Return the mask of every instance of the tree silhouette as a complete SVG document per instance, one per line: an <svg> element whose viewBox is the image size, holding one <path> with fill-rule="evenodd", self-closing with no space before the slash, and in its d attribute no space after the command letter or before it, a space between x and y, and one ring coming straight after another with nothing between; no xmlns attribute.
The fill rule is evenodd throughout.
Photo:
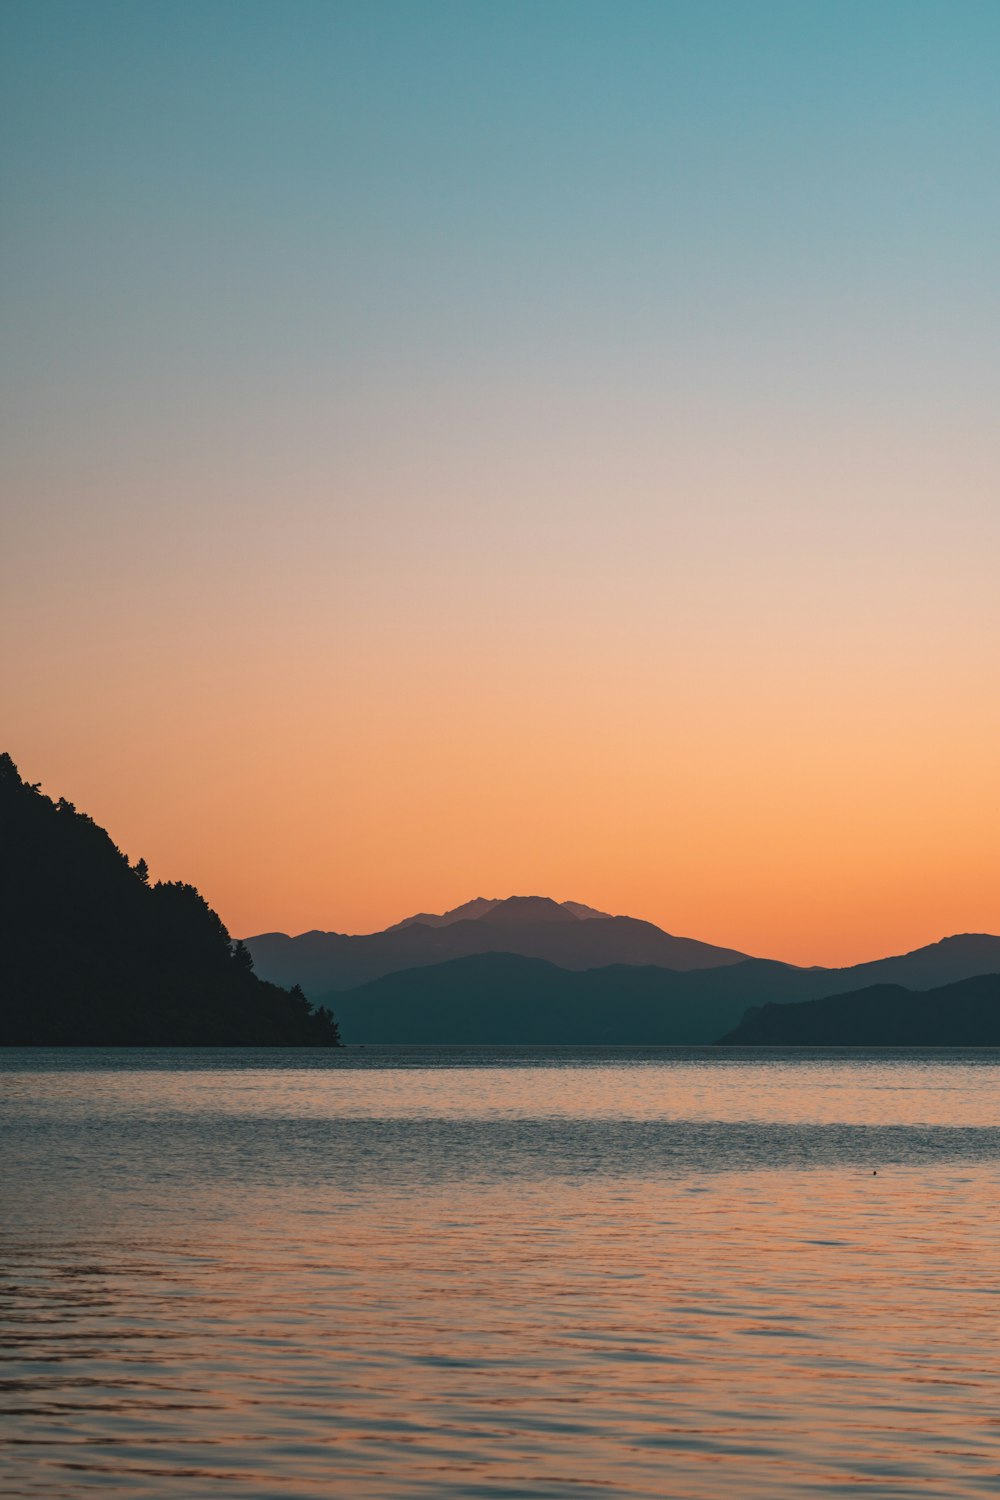
<svg viewBox="0 0 1000 1500"><path fill-rule="evenodd" d="M336 1023L327 1009L314 1010L298 988L290 992L256 977L246 945L233 942L225 926L194 886L180 881L151 884L145 859L132 866L103 829L65 798L53 803L37 786L22 781L10 754L0 754L0 1045L230 1045L337 1046L340 1040Z"/></svg>

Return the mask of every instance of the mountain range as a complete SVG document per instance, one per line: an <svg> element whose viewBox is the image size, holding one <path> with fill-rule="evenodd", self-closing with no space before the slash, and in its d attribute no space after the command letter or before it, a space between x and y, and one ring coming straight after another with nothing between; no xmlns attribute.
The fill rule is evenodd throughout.
<svg viewBox="0 0 1000 1500"><path fill-rule="evenodd" d="M299 983L310 997L351 988L389 974L477 954L506 952L543 960L565 969L582 970L615 964L650 965L684 971L738 963L748 955L668 933L651 923L630 917L608 915L576 902L560 902L541 896L502 899L478 898L442 915L420 913L381 931L363 936L313 930L294 937L281 933L264 933L245 939L258 973L278 984Z"/></svg>
<svg viewBox="0 0 1000 1500"><path fill-rule="evenodd" d="M283 985L298 981L311 997L335 1008L346 1037L353 1043L470 1044L563 1044L705 1045L736 1029L749 1007L786 1007L887 984L921 992L1000 969L1000 938L986 934L960 934L911 952L845 968L802 968L675 936L645 921L602 913L584 904L536 896L504 899L477 898L442 914L419 913L381 932L360 937L332 933L266 934L246 940L260 973Z"/></svg>
<svg viewBox="0 0 1000 1500"><path fill-rule="evenodd" d="M956 936L907 954L842 969L800 968L774 961L754 959L685 972L660 967L619 964L572 971L548 962L510 953L480 954L387 975L355 989L330 993L324 1003L334 1004L346 1038L353 1043L448 1044L709 1045L738 1026L749 1007L768 1006L779 1012L802 1008L796 1003L883 985L908 985L914 992L992 971L1000 972L1000 938L983 935Z"/></svg>

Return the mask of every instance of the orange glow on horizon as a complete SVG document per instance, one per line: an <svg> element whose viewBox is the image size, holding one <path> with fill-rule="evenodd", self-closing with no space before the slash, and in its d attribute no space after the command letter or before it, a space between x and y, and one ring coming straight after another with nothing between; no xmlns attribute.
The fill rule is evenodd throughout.
<svg viewBox="0 0 1000 1500"><path fill-rule="evenodd" d="M12 738L10 748L23 774L92 814L132 858L146 857L155 876L196 882L236 936L269 930L374 931L417 910L444 910L477 895L545 894L647 919L675 933L797 963L846 964L907 950L954 932L1000 930L1000 855L986 813L995 806L996 701L976 698L957 678L949 686L957 723L941 710L944 682L931 702L882 698L877 670L831 694L829 678L793 701L762 677L706 694L693 673L664 675L656 694L591 655L587 672L559 674L552 658L537 653L530 671L485 669L458 651L418 677L410 661L382 667L378 692L355 667L331 672L325 692L308 693L308 665L261 667L255 692L250 669L204 662L170 693L142 685L137 662L121 662L104 696L143 702L109 741L97 714L60 749L62 706Z"/></svg>

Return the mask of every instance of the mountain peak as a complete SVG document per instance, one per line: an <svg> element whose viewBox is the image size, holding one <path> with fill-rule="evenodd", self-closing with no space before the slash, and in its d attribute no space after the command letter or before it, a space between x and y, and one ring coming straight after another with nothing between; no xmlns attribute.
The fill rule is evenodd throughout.
<svg viewBox="0 0 1000 1500"><path fill-rule="evenodd" d="M506 898L475 898L443 913L420 912L391 925L384 931L394 931L416 925L436 929L450 926L458 922L488 920L498 925L515 922L583 920L607 918L609 914L579 902L567 901L559 903L547 897L535 896L513 896Z"/></svg>
<svg viewBox="0 0 1000 1500"><path fill-rule="evenodd" d="M566 905L544 896L513 896L495 903L479 920L495 925L508 925L539 922L578 922L582 918Z"/></svg>

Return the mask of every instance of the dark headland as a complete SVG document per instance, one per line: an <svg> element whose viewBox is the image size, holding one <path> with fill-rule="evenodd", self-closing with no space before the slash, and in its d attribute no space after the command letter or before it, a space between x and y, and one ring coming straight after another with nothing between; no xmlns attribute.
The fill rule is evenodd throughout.
<svg viewBox="0 0 1000 1500"><path fill-rule="evenodd" d="M10 755L0 755L0 1045L198 1046L337 1046L340 1036L330 1011L312 1006L300 989L287 990L256 976L248 949L232 942L221 920L192 885L176 882L150 884L144 860L132 865L103 829L63 798L56 802L22 780Z"/></svg>

